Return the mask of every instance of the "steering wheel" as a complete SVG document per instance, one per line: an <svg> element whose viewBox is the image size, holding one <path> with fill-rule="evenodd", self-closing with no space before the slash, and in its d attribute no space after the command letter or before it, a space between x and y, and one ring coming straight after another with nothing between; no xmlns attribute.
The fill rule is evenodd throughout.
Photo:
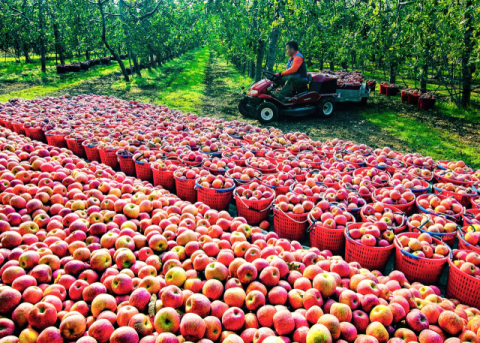
<svg viewBox="0 0 480 343"><path fill-rule="evenodd" d="M279 75L278 77L275 73L268 71L263 71L263 73L265 77L273 82L279 81Z"/></svg>

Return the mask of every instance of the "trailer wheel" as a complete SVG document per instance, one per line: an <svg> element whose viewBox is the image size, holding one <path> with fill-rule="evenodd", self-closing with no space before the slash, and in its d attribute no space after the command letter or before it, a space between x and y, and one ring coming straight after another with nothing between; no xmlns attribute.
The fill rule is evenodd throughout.
<svg viewBox="0 0 480 343"><path fill-rule="evenodd" d="M265 102L259 105L256 110L257 118L262 124L266 124L277 120L279 115L279 113L278 109L273 103Z"/></svg>
<svg viewBox="0 0 480 343"><path fill-rule="evenodd" d="M249 99L246 97L240 101L240 102L238 106L239 112L244 116L248 117L249 115L248 103Z"/></svg>
<svg viewBox="0 0 480 343"><path fill-rule="evenodd" d="M335 100L332 98L325 98L320 101L319 101L316 106L317 113L320 117L325 118L329 118L334 116L335 112Z"/></svg>

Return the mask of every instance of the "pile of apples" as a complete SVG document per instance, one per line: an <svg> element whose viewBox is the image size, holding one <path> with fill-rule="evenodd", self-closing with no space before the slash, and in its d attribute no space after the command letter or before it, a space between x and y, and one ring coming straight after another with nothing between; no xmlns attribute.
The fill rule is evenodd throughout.
<svg viewBox="0 0 480 343"><path fill-rule="evenodd" d="M462 250L456 250L453 254L453 264L463 272L475 278L480 279L480 255L475 252L470 252Z"/></svg>
<svg viewBox="0 0 480 343"><path fill-rule="evenodd" d="M412 167L410 167L405 170L402 170L402 171L423 179L427 181L430 181L433 177L433 175L431 171L427 169Z"/></svg>
<svg viewBox="0 0 480 343"><path fill-rule="evenodd" d="M174 172L174 176L180 179L186 179L193 180L198 178L199 177L205 176L210 174L207 170L197 167L181 167Z"/></svg>
<svg viewBox="0 0 480 343"><path fill-rule="evenodd" d="M275 170L276 166L277 165L273 163L266 159L262 157L252 157L246 161L246 165L249 167L256 169L267 171L271 170Z"/></svg>
<svg viewBox="0 0 480 343"><path fill-rule="evenodd" d="M342 157L343 160L348 163L362 165L365 163L365 158L363 155L359 154L352 153L348 153Z"/></svg>
<svg viewBox="0 0 480 343"><path fill-rule="evenodd" d="M438 196L433 194L428 195L428 196L418 200L418 204L425 209L432 211L439 214L456 215L463 213L464 209L462 205L454 198L450 197L442 199Z"/></svg>
<svg viewBox="0 0 480 343"><path fill-rule="evenodd" d="M291 153L287 151L279 150L270 150L266 152L264 156L269 159L275 161L283 161L288 160L292 161L296 159L296 156Z"/></svg>
<svg viewBox="0 0 480 343"><path fill-rule="evenodd" d="M243 182L247 182L253 180L253 179L261 177L262 173L252 168L247 168L238 166L234 166L233 168L228 171L228 176L236 180L239 180Z"/></svg>
<svg viewBox="0 0 480 343"><path fill-rule="evenodd" d="M213 157L215 158L205 160L203 163L203 166L211 170L214 170L220 172L226 172L226 171L235 167L235 163L225 158L221 158Z"/></svg>
<svg viewBox="0 0 480 343"><path fill-rule="evenodd" d="M325 157L325 156L314 153L299 153L297 156L297 160L306 163L306 165L311 166L318 166L324 161Z"/></svg>
<svg viewBox="0 0 480 343"><path fill-rule="evenodd" d="M372 149L364 144L348 144L347 146L346 144L345 150L348 152L362 155L367 156L371 154L372 153Z"/></svg>
<svg viewBox="0 0 480 343"><path fill-rule="evenodd" d="M473 224L469 226L468 225L465 235L464 234L465 241L472 245L476 248L480 249L480 225L478 224Z"/></svg>
<svg viewBox="0 0 480 343"><path fill-rule="evenodd" d="M207 174L209 175L201 176L199 177L196 182L202 187L206 188L221 189L230 189L234 187L234 181L222 175L217 175Z"/></svg>
<svg viewBox="0 0 480 343"><path fill-rule="evenodd" d="M437 189L444 190L450 192L457 193L455 194L472 195L476 195L477 193L473 188L469 187L459 186L452 183L438 183L433 186Z"/></svg>
<svg viewBox="0 0 480 343"><path fill-rule="evenodd" d="M306 196L299 195L289 191L286 195L278 195L275 200L275 208L285 213L298 214L302 214L310 212L315 206L313 202L306 199Z"/></svg>
<svg viewBox="0 0 480 343"><path fill-rule="evenodd" d="M450 170L456 173L461 174L472 173L473 169L466 165L465 162L460 160L460 161L453 162L445 161L439 161L437 164L438 167L443 169Z"/></svg>
<svg viewBox="0 0 480 343"><path fill-rule="evenodd" d="M352 214L346 210L338 206L332 204L325 200L321 200L323 201L318 202L312 210L309 215L314 221L319 222L324 228L332 229L345 230L347 223L354 223L355 220Z"/></svg>
<svg viewBox="0 0 480 343"><path fill-rule="evenodd" d="M250 151L242 149L239 149L235 150L228 150L223 153L222 156L223 157L234 162L236 164L240 166L241 166L245 165L245 161L250 158L255 156L254 155L251 151Z"/></svg>
<svg viewBox="0 0 480 343"><path fill-rule="evenodd" d="M265 175L262 179L262 183L268 186L279 187L289 187L295 183L296 182L295 178L295 174L291 172L280 172L277 174L269 174Z"/></svg>
<svg viewBox="0 0 480 343"><path fill-rule="evenodd" d="M425 231L433 233L452 233L457 231L457 224L442 217L424 213L422 214L414 214L408 218L409 225L416 228L420 228Z"/></svg>
<svg viewBox="0 0 480 343"><path fill-rule="evenodd" d="M382 223L376 224L378 223L362 223L360 227L353 229L349 230L349 234L352 239L361 244L366 246L375 247L385 247L389 246L393 243L395 236L394 231L384 229L382 233L381 228L385 228Z"/></svg>
<svg viewBox="0 0 480 343"><path fill-rule="evenodd" d="M354 174L354 176L364 178L362 179L370 180L375 187L381 187L386 186L389 182L391 177L390 176L387 172L376 168L362 168L357 170Z"/></svg>
<svg viewBox="0 0 480 343"><path fill-rule="evenodd" d="M198 151L191 151L184 153L180 154L178 158L182 161L187 162L195 162L199 164L200 164L205 160L209 158L209 155L202 153Z"/></svg>
<svg viewBox="0 0 480 343"><path fill-rule="evenodd" d="M417 190L425 188L425 184L416 176L410 173L397 172L392 175L390 182L389 181L390 186L394 187L400 185L408 189L412 189Z"/></svg>
<svg viewBox="0 0 480 343"><path fill-rule="evenodd" d="M408 282L402 272L394 271L388 275L364 269L358 262L347 263L340 256L279 237L275 232L262 232L269 226L252 227L241 217L234 218L226 211L217 211L200 202L192 204L161 188L124 175L100 164L85 162L66 150L31 141L8 130L0 129L0 259L0 342L65 343L181 343L185 342L260 343L328 343L477 342L479 326L478 310L442 296L437 287ZM30 100L18 99L0 105L0 115L5 121L27 115L40 121L48 118L43 113L67 123L99 122L105 114L122 120L121 132L143 132L151 125L153 129L174 131L181 140L198 128L211 128L209 139L220 138L225 123L216 119L204 118L159 106L99 96L84 96ZM355 218L347 211L324 200L315 205L294 192L277 196L276 205L284 207L286 211L306 213L326 226L341 230ZM255 132L275 141L285 140L287 145L309 138L299 134L284 135L279 129L261 129L243 125L244 132ZM433 249L432 259L446 256L444 249L429 243L428 236L419 236L418 241L404 242L410 251L421 246L417 254L429 254ZM184 179L222 181L224 186L228 181L210 175L205 169L179 167L174 173ZM342 152L345 142L333 139L325 145ZM287 176L284 182L294 182L289 172L271 177ZM139 141L147 139L147 135L131 135Z"/></svg>
<svg viewBox="0 0 480 343"><path fill-rule="evenodd" d="M292 154L307 153L307 152L314 153L315 149L313 145L308 141L304 140L302 140L289 146L288 149Z"/></svg>
<svg viewBox="0 0 480 343"><path fill-rule="evenodd" d="M236 194L242 198L248 200L266 200L272 198L274 194L269 188L263 185L256 182L253 182L244 186L240 186L235 189Z"/></svg>
<svg viewBox="0 0 480 343"><path fill-rule="evenodd" d="M435 166L435 161L429 156L422 156L421 154L417 153L410 153L403 156L402 161L407 163L409 165L413 165L413 166L422 168L431 169Z"/></svg>
<svg viewBox="0 0 480 343"><path fill-rule="evenodd" d="M394 205L399 204L397 205L402 205L410 203L415 201L415 194L411 190L407 188L402 185L399 185L392 188L394 189L388 188L378 188L372 196L372 199L375 201L382 202L386 204Z"/></svg>
<svg viewBox="0 0 480 343"><path fill-rule="evenodd" d="M371 155L366 158L366 162L369 166L370 165L387 168L386 167L398 169L402 168L404 165L402 162L394 158L389 158L387 153L382 153L376 156Z"/></svg>
<svg viewBox="0 0 480 343"><path fill-rule="evenodd" d="M376 223L380 228L382 232L388 228L392 229L396 229L401 227L405 225L406 219L404 213L396 213L391 209L386 207L384 203L380 202L377 202L372 204L368 204L362 208L362 212L366 219L370 222Z"/></svg>
<svg viewBox="0 0 480 343"><path fill-rule="evenodd" d="M336 172L343 172L341 173L352 172L356 169L354 165L350 163L344 162L335 161L335 159L332 159L322 164L322 169L324 170L328 170Z"/></svg>
<svg viewBox="0 0 480 343"><path fill-rule="evenodd" d="M176 162L171 160L166 159L168 160L161 159L156 161L151 164L151 168L156 170L173 172L180 168L179 167L178 163L174 163Z"/></svg>
<svg viewBox="0 0 480 343"><path fill-rule="evenodd" d="M397 237L401 245L403 250L421 258L432 259L442 259L446 258L450 254L450 250L447 245L442 243L438 244L435 243L431 235L427 233L422 233L416 238L411 238L401 234Z"/></svg>
<svg viewBox="0 0 480 343"><path fill-rule="evenodd" d="M434 175L445 178L449 181L447 182L456 183L472 183L476 181L478 181L473 175L469 174L462 174L451 171L445 171L439 170L434 172Z"/></svg>

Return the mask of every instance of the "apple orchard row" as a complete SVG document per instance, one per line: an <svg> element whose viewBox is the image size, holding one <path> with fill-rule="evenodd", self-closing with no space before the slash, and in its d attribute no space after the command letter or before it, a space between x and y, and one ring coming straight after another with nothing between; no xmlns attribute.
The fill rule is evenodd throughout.
<svg viewBox="0 0 480 343"><path fill-rule="evenodd" d="M336 342L480 342L479 280L480 270L477 183L480 173L460 162L437 161L415 154L402 155L387 148L374 150L366 146L339 140L317 143L301 133L283 133L276 128L262 129L239 122L229 122L173 111L168 108L107 97L85 96L12 101L0 106L0 150L0 279L0 342L100 342L305 343ZM443 297L434 281L446 264L450 265L447 295ZM395 250L396 269L387 276L382 275L386 259ZM234 218L226 210L234 202L239 216ZM273 211L273 231L269 232L268 212ZM298 242L308 237L312 247L307 249ZM456 240L462 250L451 250ZM47 141L49 145L28 138Z"/></svg>

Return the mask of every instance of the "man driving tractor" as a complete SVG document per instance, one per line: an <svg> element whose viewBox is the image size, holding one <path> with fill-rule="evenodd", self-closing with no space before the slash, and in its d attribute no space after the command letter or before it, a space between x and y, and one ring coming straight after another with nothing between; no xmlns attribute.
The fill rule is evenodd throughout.
<svg viewBox="0 0 480 343"><path fill-rule="evenodd" d="M307 75L307 70L303 55L298 51L298 43L294 41L290 41L286 43L286 53L290 58L287 64L287 69L283 72L275 74L281 79L276 82L284 87L276 94L271 95L275 97L281 101L283 101L290 92L292 88L298 91L305 89L308 82Z"/></svg>

